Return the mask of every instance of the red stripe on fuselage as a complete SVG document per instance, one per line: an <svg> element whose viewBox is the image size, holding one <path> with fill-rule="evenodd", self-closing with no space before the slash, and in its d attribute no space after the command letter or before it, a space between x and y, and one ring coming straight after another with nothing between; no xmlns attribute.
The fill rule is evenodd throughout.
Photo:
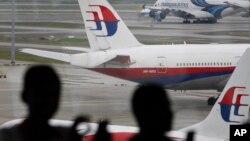
<svg viewBox="0 0 250 141"><path fill-rule="evenodd" d="M233 71L235 67L201 67L197 68L191 67L193 68L91 68L89 69L100 73L101 73L116 77L122 78L125 79L131 79L146 78L157 77L168 76L172 76L188 74L205 73L222 72L229 71Z"/></svg>
<svg viewBox="0 0 250 141"><path fill-rule="evenodd" d="M128 141L137 133L127 132L116 132L114 133L110 133L111 137L111 141ZM83 140L86 141L93 141L95 135L89 135L85 136ZM169 137L170 139L174 141L176 140L180 141L178 140L183 140L183 138L173 137Z"/></svg>
<svg viewBox="0 0 250 141"><path fill-rule="evenodd" d="M133 137L135 133L127 132L118 132L114 133L110 133L111 137L111 141L129 141L132 137L132 135ZM94 135L89 135L84 137L84 141L93 141Z"/></svg>

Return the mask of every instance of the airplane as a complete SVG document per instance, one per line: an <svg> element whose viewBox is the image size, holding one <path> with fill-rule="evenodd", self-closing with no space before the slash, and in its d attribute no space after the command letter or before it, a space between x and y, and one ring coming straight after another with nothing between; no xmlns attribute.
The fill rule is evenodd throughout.
<svg viewBox="0 0 250 141"><path fill-rule="evenodd" d="M193 22L194 23L216 23L217 19L221 19L224 17L232 15L243 11L242 16L247 16L247 14L246 9L250 9L250 3L249 1L237 0L204 0L157 0L155 4L153 6L149 7L145 5L144 5L142 10L140 12L140 17L150 17L159 22L166 18L168 16L174 16L179 17L184 19L183 23L191 23L192 20Z"/></svg>
<svg viewBox="0 0 250 141"><path fill-rule="evenodd" d="M72 50L78 50L84 53L71 54L48 51L27 48L20 50L22 52L34 55L58 60L70 63L72 65L80 67L104 74L123 79L139 83L157 83L163 85L168 89L177 90L197 90L212 89L222 91L230 75L233 71L240 57L249 46L250 48L250 44L195 44L173 45L144 45L139 42L130 31L123 21L108 2L105 0L93 0L89 1L83 0L79 0L79 3L83 18L87 35L90 45L90 49L77 47L72 47ZM210 101L214 102L217 98L210 97L208 102ZM69 46L67 49L71 49Z"/></svg>
<svg viewBox="0 0 250 141"><path fill-rule="evenodd" d="M243 124L247 121L249 117L250 97L250 67L249 63L250 55L250 49L247 49L243 56L241 58L235 70L226 85L223 91L207 117L202 121L198 123L181 129L176 131L171 131L165 135L174 141L182 141L186 140L187 134L188 132L193 131L195 132L194 139L198 141L224 141L229 140L230 132L229 134L230 128L229 130L230 125L238 125ZM136 127L125 126L117 125L108 125L107 129L112 137L112 141L127 141L140 130ZM77 130L79 134L86 134L83 138L84 141L92 141L95 134L99 126L95 123L85 123L81 124ZM51 120L50 124L55 127L64 127L68 128L72 126L73 122L72 121L58 120ZM23 119L17 119L15 120L9 121L1 125L0 129L10 128L22 122Z"/></svg>

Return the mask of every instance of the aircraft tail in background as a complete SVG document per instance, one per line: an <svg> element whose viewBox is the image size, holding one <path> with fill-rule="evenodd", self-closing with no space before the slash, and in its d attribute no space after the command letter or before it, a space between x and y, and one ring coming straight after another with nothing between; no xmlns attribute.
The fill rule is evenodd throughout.
<svg viewBox="0 0 250 141"><path fill-rule="evenodd" d="M93 51L102 50L112 49L125 48L140 46L141 45L131 32L117 13L112 7L106 0L78 0L83 18L87 35L89 40L90 46Z"/></svg>
<svg viewBox="0 0 250 141"><path fill-rule="evenodd" d="M243 56L241 58L237 66L228 82L225 87L219 98L215 104L207 118L203 121L199 123L189 127L182 129L182 131L195 130L197 134L207 136L228 139L229 137L229 125L241 124L245 123L248 119L249 115L250 95L250 67L249 63L250 53L250 49L247 49Z"/></svg>

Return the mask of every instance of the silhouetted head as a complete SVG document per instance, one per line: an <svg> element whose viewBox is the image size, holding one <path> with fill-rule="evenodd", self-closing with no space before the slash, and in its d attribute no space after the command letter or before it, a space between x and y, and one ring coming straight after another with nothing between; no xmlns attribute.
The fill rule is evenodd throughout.
<svg viewBox="0 0 250 141"><path fill-rule="evenodd" d="M145 85L141 85L136 89L132 98L132 110L140 128L141 132L148 132L152 133L161 134L165 132L170 130L172 125L172 119L173 117L171 109L171 105L166 92L161 86L152 84L143 84Z"/></svg>
<svg viewBox="0 0 250 141"><path fill-rule="evenodd" d="M39 66L34 66L28 69L25 75L24 80L24 86L22 94L22 100L27 104L29 111L29 118L35 119L38 120L45 121L51 118L57 110L58 108L60 97L60 90L61 90L59 77L58 76L54 70L50 66L42 65L37 65Z"/></svg>

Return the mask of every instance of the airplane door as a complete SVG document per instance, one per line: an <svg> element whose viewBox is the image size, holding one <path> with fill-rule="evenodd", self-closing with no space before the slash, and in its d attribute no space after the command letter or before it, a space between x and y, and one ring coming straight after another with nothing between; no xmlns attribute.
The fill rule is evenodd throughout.
<svg viewBox="0 0 250 141"><path fill-rule="evenodd" d="M157 72L160 73L167 73L167 61L165 57L158 57L158 67Z"/></svg>

